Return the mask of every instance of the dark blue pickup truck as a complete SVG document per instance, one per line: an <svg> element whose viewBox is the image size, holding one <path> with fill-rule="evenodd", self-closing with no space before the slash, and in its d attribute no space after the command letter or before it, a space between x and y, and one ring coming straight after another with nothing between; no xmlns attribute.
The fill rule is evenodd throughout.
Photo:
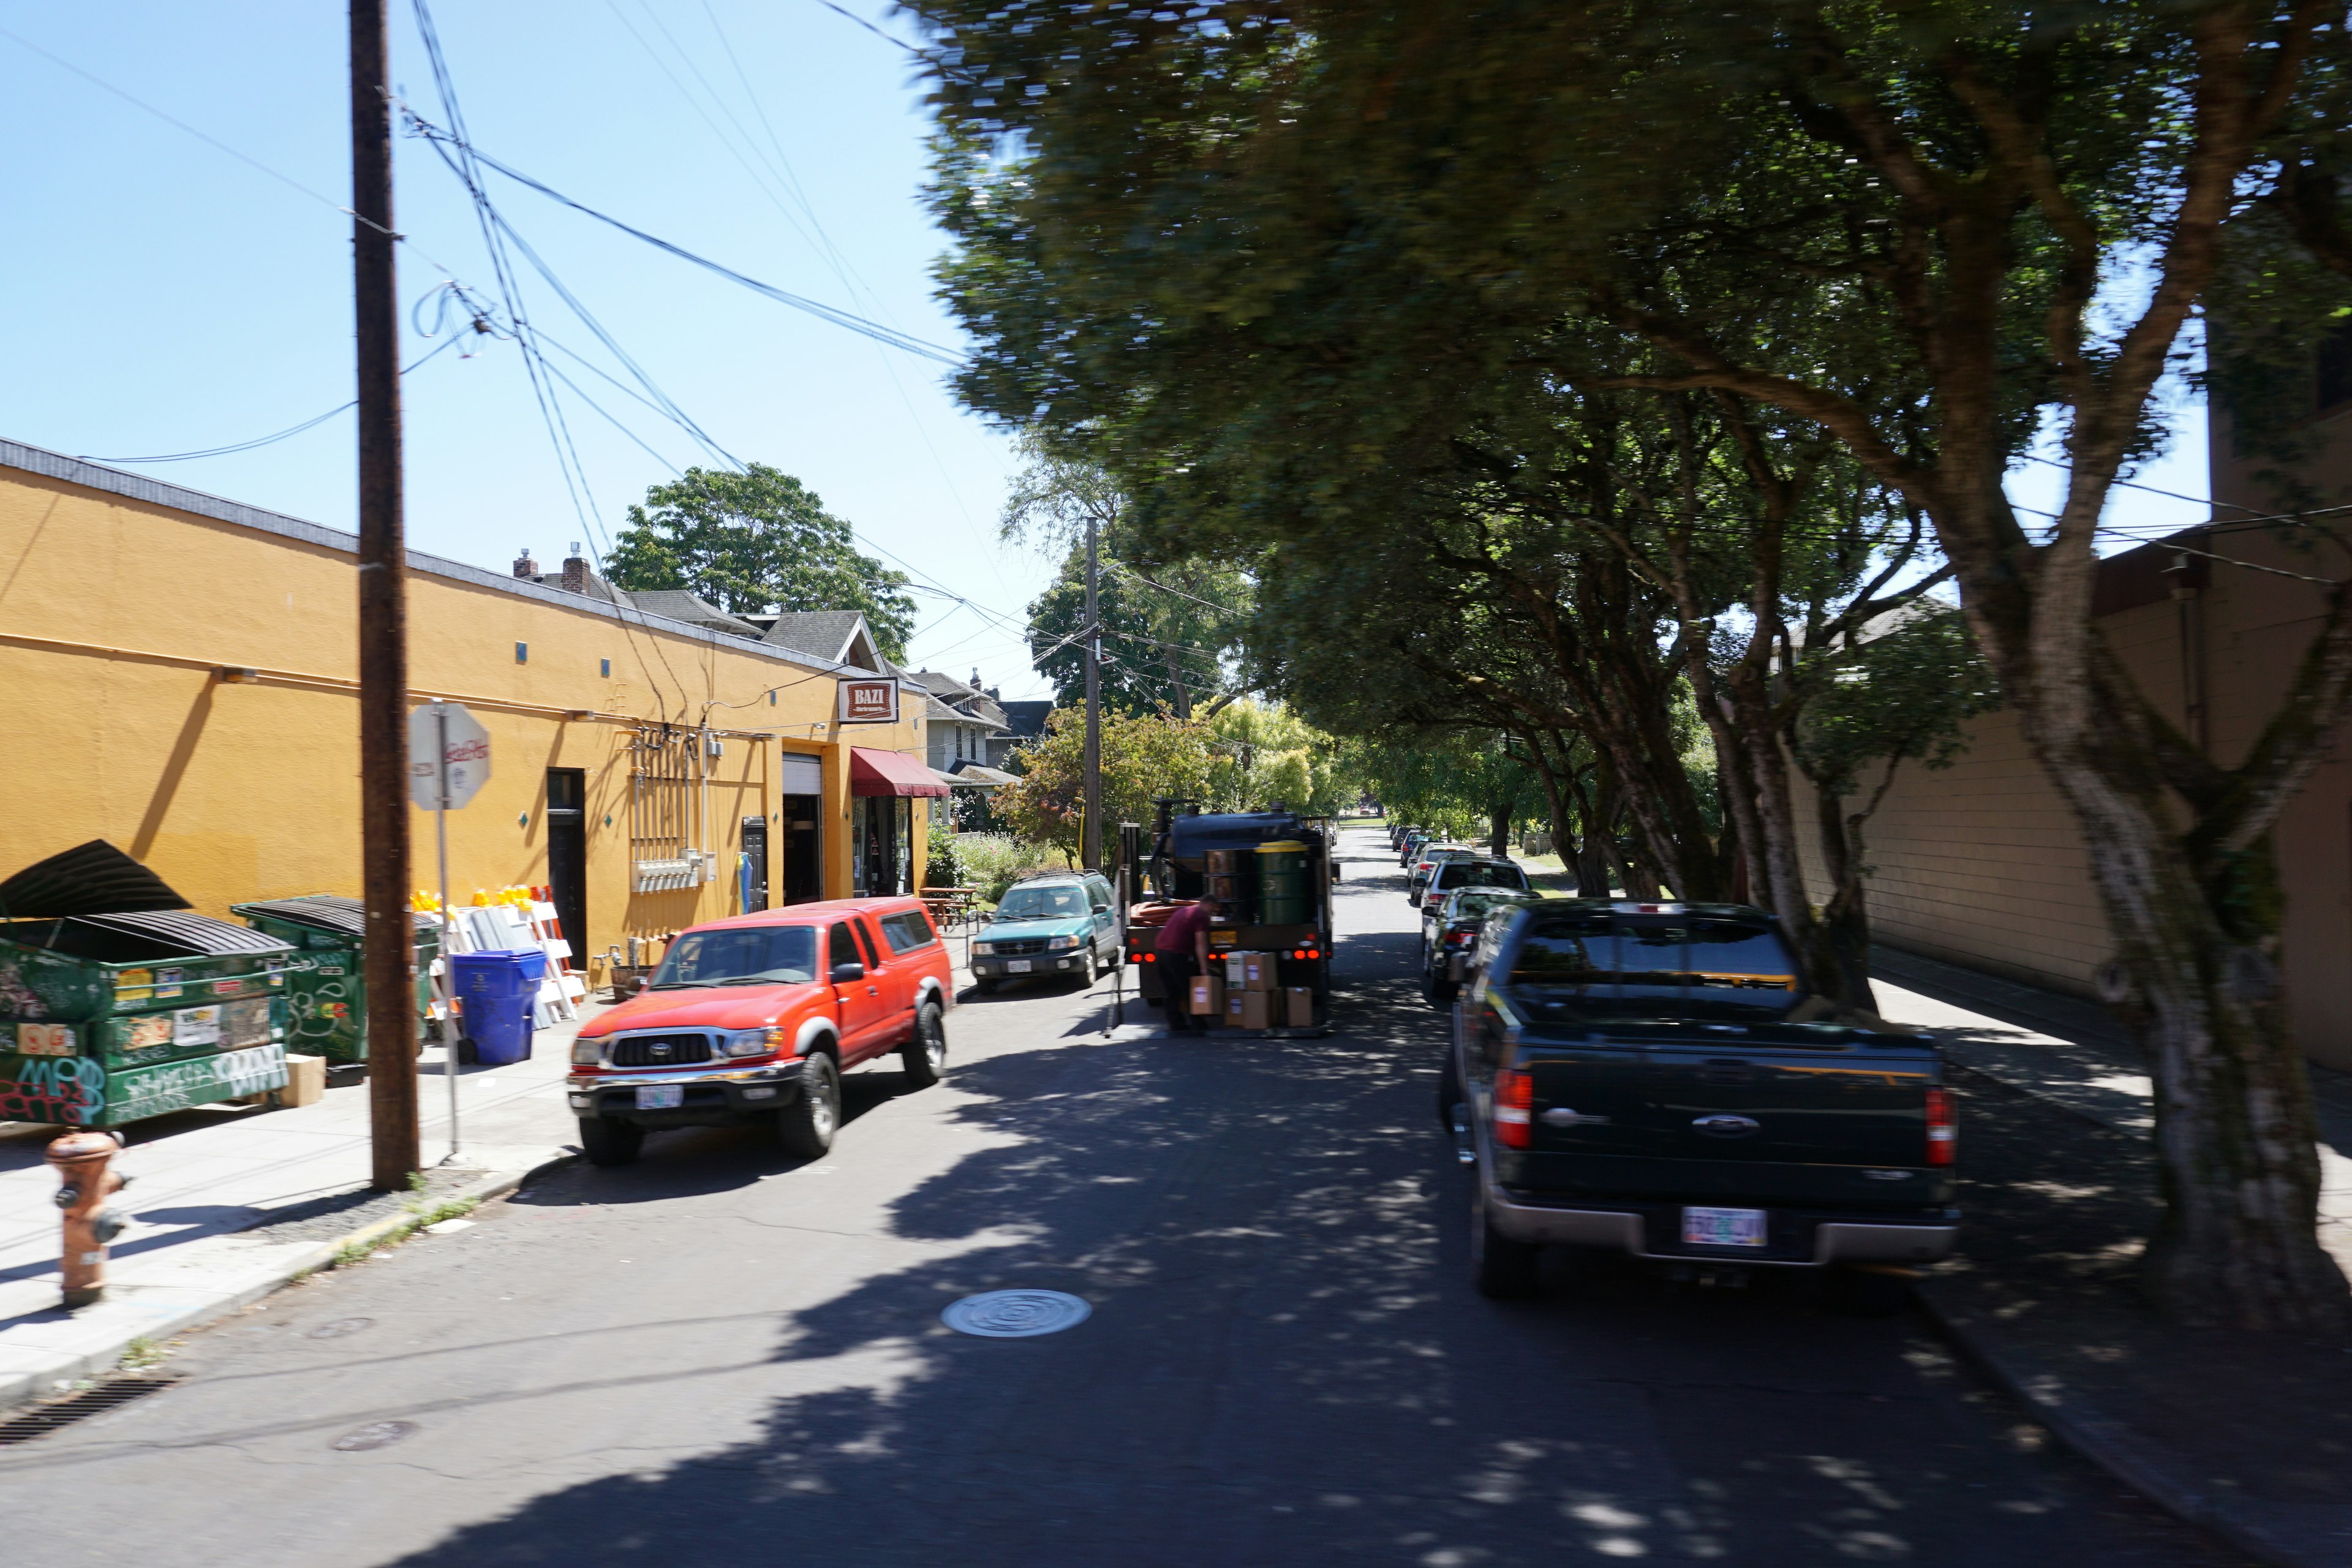
<svg viewBox="0 0 2352 1568"><path fill-rule="evenodd" d="M1771 916L1748 907L1547 900L1498 914L1481 933L1441 1083L1438 1107L1472 1173L1471 1248L1475 1286L1491 1297L1534 1291L1538 1253L1546 1244L1589 1246L1688 1265L1870 1271L1887 1280L1949 1252L1959 1216L1953 1205L1954 1107L1937 1046L1920 1035L1811 1018L1828 1010L1807 1002Z"/></svg>

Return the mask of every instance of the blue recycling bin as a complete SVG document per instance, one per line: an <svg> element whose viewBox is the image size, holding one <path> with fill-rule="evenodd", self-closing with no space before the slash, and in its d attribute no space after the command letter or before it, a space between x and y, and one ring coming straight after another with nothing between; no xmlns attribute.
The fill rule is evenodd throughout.
<svg viewBox="0 0 2352 1568"><path fill-rule="evenodd" d="M507 1065L527 1059L531 1052L535 996L544 972L545 953L535 949L461 953L450 957L453 994L461 1005L464 1037L472 1044L474 1059L485 1065Z"/></svg>

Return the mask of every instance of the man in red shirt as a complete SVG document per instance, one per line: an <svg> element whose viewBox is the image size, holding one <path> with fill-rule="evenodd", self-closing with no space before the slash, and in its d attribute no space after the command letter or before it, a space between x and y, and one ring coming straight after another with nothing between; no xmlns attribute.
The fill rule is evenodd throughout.
<svg viewBox="0 0 2352 1568"><path fill-rule="evenodd" d="M1208 973L1209 931L1212 918L1219 910L1214 901L1204 900L1178 909L1161 927L1154 947L1171 1035L1206 1032L1207 1020L1190 1012L1191 982L1195 976Z"/></svg>

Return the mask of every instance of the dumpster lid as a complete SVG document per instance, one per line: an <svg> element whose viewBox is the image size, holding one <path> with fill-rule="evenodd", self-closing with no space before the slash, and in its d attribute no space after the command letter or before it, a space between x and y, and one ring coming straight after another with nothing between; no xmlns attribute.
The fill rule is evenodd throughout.
<svg viewBox="0 0 2352 1568"><path fill-rule="evenodd" d="M320 894L295 898L231 905L231 912L242 916L264 915L352 937L363 937L365 929L364 904L359 900L338 895ZM412 911L412 925L418 930L436 929L440 922L437 916Z"/></svg>
<svg viewBox="0 0 2352 1568"><path fill-rule="evenodd" d="M28 866L0 883L0 920L44 919L131 911L188 910L191 903L140 862L103 839L95 839Z"/></svg>
<svg viewBox="0 0 2352 1568"><path fill-rule="evenodd" d="M184 910L141 912L112 912L76 917L77 923L178 944L191 954L277 953L291 951L286 942L243 925Z"/></svg>

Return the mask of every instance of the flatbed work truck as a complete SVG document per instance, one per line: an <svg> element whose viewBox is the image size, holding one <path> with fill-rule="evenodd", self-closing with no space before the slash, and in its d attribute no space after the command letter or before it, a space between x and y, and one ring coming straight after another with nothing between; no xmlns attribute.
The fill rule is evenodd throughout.
<svg viewBox="0 0 2352 1568"><path fill-rule="evenodd" d="M1120 876L1126 917L1125 956L1143 1001L1157 1006L1162 998L1155 949L1160 928L1171 905L1214 896L1225 908L1210 928L1211 954L1255 951L1275 954L1279 987L1307 987L1312 995L1311 1025L1219 1032L1258 1037L1308 1037L1331 1033L1329 973L1333 942L1331 885L1338 879L1332 822L1284 810L1228 814L1178 813L1181 801L1162 799L1152 831L1129 824L1122 831Z"/></svg>

